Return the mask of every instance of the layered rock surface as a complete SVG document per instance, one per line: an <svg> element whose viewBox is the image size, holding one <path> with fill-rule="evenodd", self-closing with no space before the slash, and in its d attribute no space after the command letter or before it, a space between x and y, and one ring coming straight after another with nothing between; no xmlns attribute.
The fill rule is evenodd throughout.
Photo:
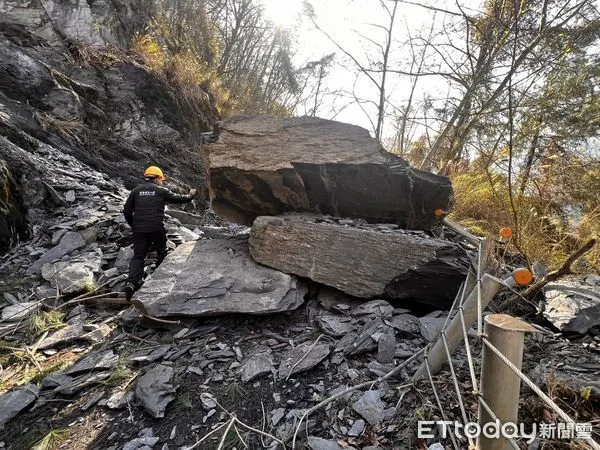
<svg viewBox="0 0 600 450"><path fill-rule="evenodd" d="M226 237L183 244L172 253L146 282L134 297L148 314L155 317L176 316L186 316L195 317L234 313L259 314L272 313L294 309L301 305L306 291L297 278L258 264L252 259L247 249L247 236Z"/></svg>
<svg viewBox="0 0 600 450"><path fill-rule="evenodd" d="M258 116L228 119L223 125L218 142L204 147L205 163L207 169L212 206L219 215L231 221L248 225L258 216L275 215L290 211L322 213L340 217L362 218L370 222L394 223L408 229L429 229L435 221L434 211L438 208L448 209L452 196L452 187L448 178L414 169L402 158L384 151L380 144L369 136L368 131L357 126L315 118L280 118Z"/></svg>
<svg viewBox="0 0 600 450"><path fill-rule="evenodd" d="M249 243L252 256L260 263L334 287L353 296L366 298L379 297L394 299L409 299L436 305L446 304L452 301L468 270L468 259L462 247L447 241L430 238L423 233L401 230L389 225L373 226L355 221L330 219L307 215L291 215L278 217L259 217L254 222Z"/></svg>
<svg viewBox="0 0 600 450"><path fill-rule="evenodd" d="M592 328L600 326L600 279L596 280L592 275L584 283L573 276L557 283L547 285L544 290L545 302L544 317L562 332L585 334Z"/></svg>

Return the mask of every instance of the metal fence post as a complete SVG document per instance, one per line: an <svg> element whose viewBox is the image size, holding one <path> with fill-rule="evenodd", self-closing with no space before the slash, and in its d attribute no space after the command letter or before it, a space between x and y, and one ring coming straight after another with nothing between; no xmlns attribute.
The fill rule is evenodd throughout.
<svg viewBox="0 0 600 450"><path fill-rule="evenodd" d="M502 424L510 422L517 426L521 379L494 353L484 343L481 373L481 395L486 404ZM506 314L490 314L485 317L484 335L486 339L517 367L521 370L525 333L537 331L532 326L518 319ZM479 437L479 450L507 450L513 448L509 441L501 436L497 437L486 437L484 432ZM479 425L485 432L485 425L495 421L489 414L486 409L480 406L479 411Z"/></svg>

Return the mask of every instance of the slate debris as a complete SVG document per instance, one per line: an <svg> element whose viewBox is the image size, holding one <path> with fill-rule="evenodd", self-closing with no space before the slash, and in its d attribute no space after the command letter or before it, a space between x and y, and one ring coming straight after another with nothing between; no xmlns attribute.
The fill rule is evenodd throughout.
<svg viewBox="0 0 600 450"><path fill-rule="evenodd" d="M265 353L262 353L255 355L242 364L240 369L241 375L241 381L246 382L259 378L272 372L273 368L273 361L271 356Z"/></svg>
<svg viewBox="0 0 600 450"><path fill-rule="evenodd" d="M149 370L141 377L137 380L135 391L135 396L150 415L156 418L162 418L169 403L174 400L176 390L172 383L174 372L173 368L162 364L158 364Z"/></svg>
<svg viewBox="0 0 600 450"><path fill-rule="evenodd" d="M360 414L370 425L378 425L384 418L384 408L385 406L380 397L380 392L377 390L371 390L365 392L352 406L353 410Z"/></svg>
<svg viewBox="0 0 600 450"><path fill-rule="evenodd" d="M88 353L85 357L81 359L63 373L70 375L76 375L85 372L108 370L112 369L118 364L118 356L112 350L100 351L101 350Z"/></svg>
<svg viewBox="0 0 600 450"><path fill-rule="evenodd" d="M0 395L0 425L4 424L34 403L38 396L39 388L35 385L29 384L27 385Z"/></svg>
<svg viewBox="0 0 600 450"><path fill-rule="evenodd" d="M547 285L544 290L545 300L544 317L562 332L584 334L593 328L600 326L600 291L597 287L600 283L597 276L590 275L582 282L576 279L565 279L560 282Z"/></svg>
<svg viewBox="0 0 600 450"><path fill-rule="evenodd" d="M313 346L310 344L304 344L297 347L285 355L279 367L279 378L285 378L313 368L326 358L330 353L330 347L326 344L317 344Z"/></svg>

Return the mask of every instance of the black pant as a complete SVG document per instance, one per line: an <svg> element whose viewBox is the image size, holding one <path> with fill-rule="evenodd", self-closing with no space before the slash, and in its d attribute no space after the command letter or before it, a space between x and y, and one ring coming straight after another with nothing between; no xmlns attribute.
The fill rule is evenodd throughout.
<svg viewBox="0 0 600 450"><path fill-rule="evenodd" d="M127 281L132 283L136 288L140 287L142 281L144 270L144 263L152 244L157 252L156 266L160 265L167 254L167 244L166 230L155 232L133 232L133 245L134 255L130 262L129 269L129 275Z"/></svg>

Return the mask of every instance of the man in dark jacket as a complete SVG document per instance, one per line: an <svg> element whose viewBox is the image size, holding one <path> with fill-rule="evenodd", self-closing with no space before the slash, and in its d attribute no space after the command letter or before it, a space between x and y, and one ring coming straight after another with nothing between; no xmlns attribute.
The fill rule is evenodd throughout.
<svg viewBox="0 0 600 450"><path fill-rule="evenodd" d="M134 292L141 286L144 268L144 263L151 245L154 245L157 251L156 267L163 261L167 254L167 240L164 222L165 203L185 203L191 201L196 196L196 189L191 189L188 195L179 195L162 186L165 179L162 170L154 165L146 169L144 176L146 182L132 190L124 206L124 215L127 222L132 228L133 234L133 246L134 254L129 266L129 275L125 287L126 299L130 300Z"/></svg>

